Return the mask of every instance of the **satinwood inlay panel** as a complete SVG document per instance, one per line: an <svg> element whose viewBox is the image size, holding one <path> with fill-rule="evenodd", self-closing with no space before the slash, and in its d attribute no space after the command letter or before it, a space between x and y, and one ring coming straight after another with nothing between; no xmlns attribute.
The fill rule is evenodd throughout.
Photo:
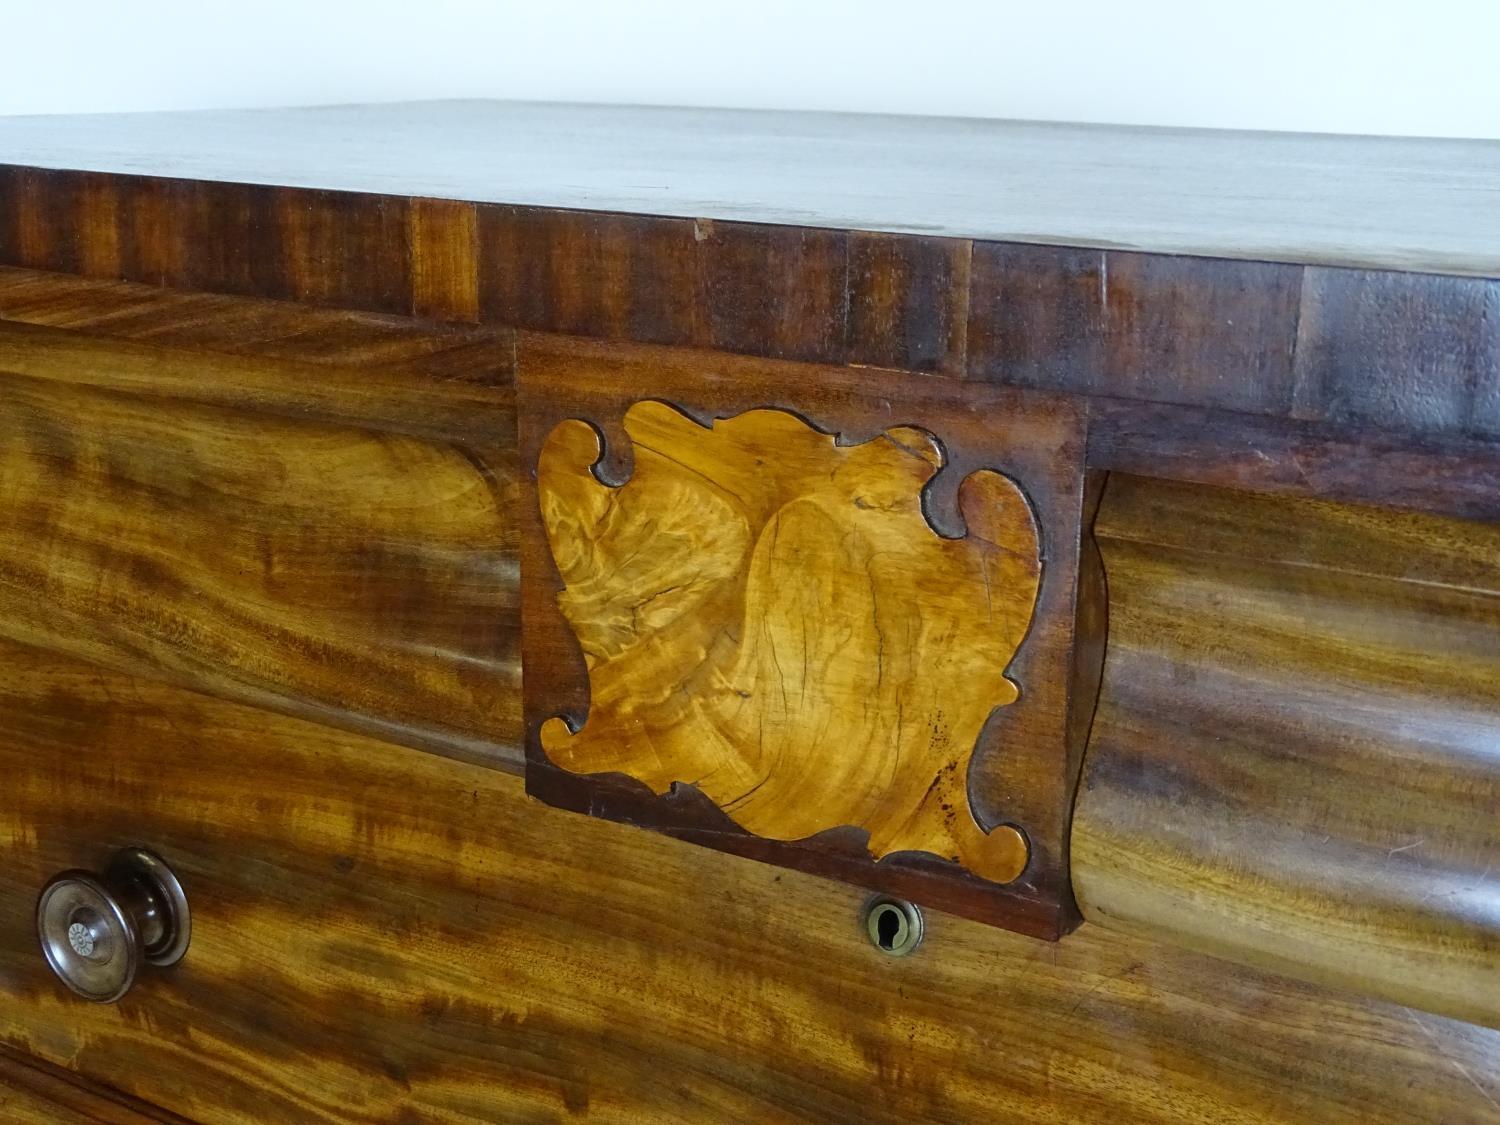
<svg viewBox="0 0 1500 1125"><path fill-rule="evenodd" d="M705 427L667 404L642 400L629 408L622 422L635 456L632 476L618 488L603 483L590 471L602 454L599 433L581 419L561 422L543 446L538 473L540 504L552 553L565 585L557 600L583 650L591 690L588 719L576 733L559 717L541 727L541 746L554 763L576 774L623 772L664 795L677 783L692 783L743 829L776 840L799 840L845 824L864 829L872 858L903 851L930 852L995 882L1011 882L1026 865L1025 837L1008 824L986 831L975 818L967 794L969 758L991 710L1016 701L1020 689L1005 673L1032 620L1040 574L1038 532L1021 488L1003 474L979 469L960 484L957 500L967 534L944 539L921 511L923 490L944 464L934 436L916 427L895 427L864 443L843 446L787 411L754 410Z"/></svg>

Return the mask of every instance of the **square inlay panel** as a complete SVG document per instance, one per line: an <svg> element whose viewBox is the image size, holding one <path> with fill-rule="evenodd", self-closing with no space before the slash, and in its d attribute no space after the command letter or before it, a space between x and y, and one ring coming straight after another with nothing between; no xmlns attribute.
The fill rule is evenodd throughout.
<svg viewBox="0 0 1500 1125"><path fill-rule="evenodd" d="M1078 406L1055 396L886 371L821 367L669 349L619 348L523 336L518 358L521 454L526 472L522 589L528 791L551 804L671 833L706 845L830 876L1050 938L1072 926L1064 843L1078 760L1094 700L1103 627L1097 565L1083 530L1096 493L1083 466L1084 427Z"/></svg>

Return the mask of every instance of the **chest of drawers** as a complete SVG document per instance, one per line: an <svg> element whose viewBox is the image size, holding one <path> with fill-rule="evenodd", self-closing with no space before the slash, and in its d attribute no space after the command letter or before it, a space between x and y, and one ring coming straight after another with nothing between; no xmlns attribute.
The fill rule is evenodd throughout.
<svg viewBox="0 0 1500 1125"><path fill-rule="evenodd" d="M0 1116L8 1120L1477 1122L1500 1119L1500 144L471 103L0 123ZM182 890L118 863L145 848Z"/></svg>

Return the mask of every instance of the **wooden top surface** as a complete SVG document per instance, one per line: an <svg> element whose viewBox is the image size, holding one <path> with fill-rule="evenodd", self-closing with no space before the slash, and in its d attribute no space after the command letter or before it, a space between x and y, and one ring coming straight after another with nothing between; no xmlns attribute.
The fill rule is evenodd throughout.
<svg viewBox="0 0 1500 1125"><path fill-rule="evenodd" d="M453 101L297 109L0 118L0 163L606 211L908 233L1482 276L1500 276L1500 141L1355 137L836 114Z"/></svg>

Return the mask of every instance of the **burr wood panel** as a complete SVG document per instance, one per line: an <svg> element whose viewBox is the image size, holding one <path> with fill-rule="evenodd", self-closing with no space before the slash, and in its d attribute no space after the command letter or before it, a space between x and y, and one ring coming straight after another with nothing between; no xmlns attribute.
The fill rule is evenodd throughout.
<svg viewBox="0 0 1500 1125"><path fill-rule="evenodd" d="M786 411L751 411L704 427L670 406L648 400L629 407L622 422L635 460L631 478L616 488L597 481L590 469L603 455L597 431L581 420L562 421L544 441L538 467L538 495L549 546L565 587L557 599L589 667L589 714L581 730L555 718L540 728L540 746L551 762L575 774L625 773L664 797L675 784L692 784L741 827L759 836L794 842L846 824L864 830L872 859L910 850L947 859L984 878L1005 884L1019 876L1028 858L1025 837L1009 824L983 828L974 818L968 795L969 756L993 710L1016 701L1020 689L1004 674L1032 623L1040 574L1040 542L1030 506L1013 480L981 469L958 486L964 536L938 537L922 513L922 492L944 463L933 436L912 427L890 429L860 446L842 446Z"/></svg>
<svg viewBox="0 0 1500 1125"><path fill-rule="evenodd" d="M210 117L193 159L153 162L200 118L84 123L110 150L88 155L52 122L4 125L28 152L164 176L0 166L0 839L0 1117L224 1120L880 1120L1469 1122L1500 1119L1499 901L1500 545L1500 513L1500 302L1491 145L594 109L468 105ZM109 1009L77 1004L45 973L28 915L45 878L137 843L162 849L186 880L198 925L189 959ZM863 886L1063 942L1045 943L929 910L924 945L892 961L865 940ZM271 150L228 176L223 136L260 123L276 130ZM510 326L604 340L518 339L527 424L518 435ZM807 641L808 661L744 679L748 657ZM760 771L752 727L799 773Z"/></svg>

